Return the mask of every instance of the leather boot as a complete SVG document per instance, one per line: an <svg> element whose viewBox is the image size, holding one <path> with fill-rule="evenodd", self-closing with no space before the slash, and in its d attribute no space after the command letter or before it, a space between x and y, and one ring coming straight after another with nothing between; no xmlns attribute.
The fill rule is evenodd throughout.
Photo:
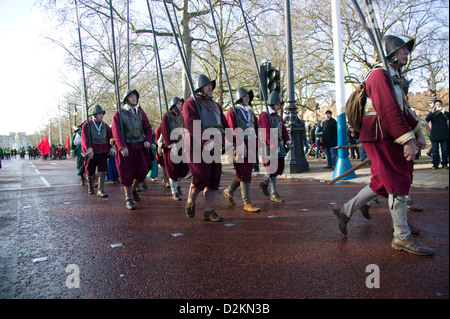
<svg viewBox="0 0 450 319"><path fill-rule="evenodd" d="M244 210L246 211L253 212L257 213L255 212L260 212L260 208L257 207L253 204L244 204Z"/></svg>
<svg viewBox="0 0 450 319"><path fill-rule="evenodd" d="M81 186L85 186L85 179L83 175L81 175L80 178L81 183L80 184Z"/></svg>
<svg viewBox="0 0 450 319"><path fill-rule="evenodd" d="M269 191L268 190L269 185L268 178L266 179L259 184L259 186L265 196L269 197L270 195Z"/></svg>
<svg viewBox="0 0 450 319"><path fill-rule="evenodd" d="M347 235L348 231L347 230L347 225L350 220L350 218L346 215L343 207L335 205L332 210L333 210L333 213L337 216L339 228L342 233L342 234Z"/></svg>
<svg viewBox="0 0 450 319"><path fill-rule="evenodd" d="M366 204L364 205L360 208L360 210L361 212L364 217L369 220L371 219L371 216L369 212L370 206Z"/></svg>
<svg viewBox="0 0 450 319"><path fill-rule="evenodd" d="M232 206L236 205L236 203L233 198L233 195L229 193L228 188L224 190L223 193L224 196L229 205Z"/></svg>
<svg viewBox="0 0 450 319"><path fill-rule="evenodd" d="M137 187L138 187L140 183L139 181L135 179L133 182L132 189L132 197L134 201L134 202L138 202L140 201L140 197L137 192Z"/></svg>
<svg viewBox="0 0 450 319"><path fill-rule="evenodd" d="M87 177L88 181L88 194L92 194L96 193L94 191L94 180L95 176L89 176Z"/></svg>
<svg viewBox="0 0 450 319"><path fill-rule="evenodd" d="M108 197L108 196L105 192L104 194L104 190L103 190L107 172L99 172L98 187L97 196L100 197Z"/></svg>
<svg viewBox="0 0 450 319"><path fill-rule="evenodd" d="M259 212L260 210L261 209L257 207L251 203L250 192L250 182L241 182L243 181L240 182L241 188L241 193L244 204L244 209L245 211L254 212Z"/></svg>
<svg viewBox="0 0 450 319"><path fill-rule="evenodd" d="M420 255L433 255L434 253L433 249L427 247L419 242L411 235L410 235L405 239L403 240L394 236L393 241L392 239L391 247L397 250L403 250L413 254Z"/></svg>
<svg viewBox="0 0 450 319"><path fill-rule="evenodd" d="M204 221L208 221L219 222L223 220L223 217L219 216L215 211L205 211L204 214Z"/></svg>
<svg viewBox="0 0 450 319"><path fill-rule="evenodd" d="M280 202L278 203L285 202L285 200L277 193L272 193L270 197L271 201L276 202Z"/></svg>
<svg viewBox="0 0 450 319"><path fill-rule="evenodd" d="M126 208L130 210L135 210L136 208L134 204L132 191L132 187L126 186L124 186L125 197L126 201Z"/></svg>

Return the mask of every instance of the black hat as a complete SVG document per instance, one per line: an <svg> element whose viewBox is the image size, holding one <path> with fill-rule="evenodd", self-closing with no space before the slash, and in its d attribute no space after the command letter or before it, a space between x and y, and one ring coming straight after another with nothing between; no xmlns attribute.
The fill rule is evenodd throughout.
<svg viewBox="0 0 450 319"><path fill-rule="evenodd" d="M197 87L195 90L195 92L199 91L204 86L210 83L212 83L212 89L214 90L216 86L216 82L215 80L211 80L205 75L202 74L198 76L197 83Z"/></svg>

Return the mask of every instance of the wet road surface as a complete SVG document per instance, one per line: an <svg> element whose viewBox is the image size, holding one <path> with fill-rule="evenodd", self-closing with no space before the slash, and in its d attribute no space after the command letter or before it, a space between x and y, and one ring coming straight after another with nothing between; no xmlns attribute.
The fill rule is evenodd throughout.
<svg viewBox="0 0 450 319"><path fill-rule="evenodd" d="M88 194L86 186L80 186L75 170L75 160L22 160L2 161L3 168L0 172L0 298L97 298L101 299L124 298L250 299L361 298L415 298L448 299L449 284L449 209L448 190L412 188L413 200L426 208L423 212L409 212L409 221L422 230L418 240L435 249L435 256L425 257L397 251L390 247L392 236L387 200L383 198L371 208L372 220L365 220L358 211L351 220L347 237L341 234L331 210L332 203L343 203L363 187L359 184L340 184L330 185L316 181L279 179L279 192L287 203L271 203L258 188L259 179L254 179L252 186L253 202L262 209L260 214L243 212L239 189L235 194L237 205L229 208L221 192L231 181L232 175L223 175L215 209L225 219L220 224L202 221L204 202L201 194L198 199L195 219L188 219L184 212L186 194L181 202L171 201L170 192L161 182L148 182L149 189L140 191L141 200L133 212L125 208L124 195L119 184L106 183L105 190L110 196L105 200ZM373 264L379 271L379 288L368 288L375 274ZM182 186L185 195L190 181L184 179ZM46 257L45 261L35 261L41 257ZM78 277L79 287L74 286Z"/></svg>

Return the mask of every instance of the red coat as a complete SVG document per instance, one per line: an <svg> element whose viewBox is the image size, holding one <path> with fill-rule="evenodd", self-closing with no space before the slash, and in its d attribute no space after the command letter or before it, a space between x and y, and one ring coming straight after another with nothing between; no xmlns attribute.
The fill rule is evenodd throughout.
<svg viewBox="0 0 450 319"><path fill-rule="evenodd" d="M190 135L191 141L190 147L192 148L194 146L193 139L195 138L193 130L193 120L200 120L200 116L197 110L196 104L193 98L188 98L183 104L182 112L185 125ZM219 108L221 120L224 129L228 127L227 121L223 113L222 105L217 104ZM202 140L200 141L196 140L197 145L201 145L203 147L208 140ZM203 98L197 95L197 99L201 99ZM203 134L203 128L201 128L201 134ZM222 142L226 141L225 140L223 135L223 137Z"/></svg>
<svg viewBox="0 0 450 319"><path fill-rule="evenodd" d="M278 150L278 140L272 142L270 136L270 131L271 125L269 115L264 111L260 116L258 122L261 134L261 129L265 129L265 142L271 150ZM278 158L276 169L272 171L272 166L270 161L265 157L266 153L264 149L263 156L264 161L263 166L267 169L271 169L268 173L272 176L277 176L282 174L284 170L285 161L284 157ZM282 138L285 145L287 141L291 141L288 132L282 119L281 118L282 128ZM276 113L272 113L270 116L275 117L279 117Z"/></svg>
<svg viewBox="0 0 450 319"><path fill-rule="evenodd" d="M189 170L188 164L183 160L178 163L174 163L171 159L171 149L167 148L172 144L178 142L178 140L170 140L171 133L171 129L170 127L168 114L167 113L163 115L162 121L160 126L160 130L164 140L165 148L163 155L163 160L167 175L170 179L176 180L180 177L183 178L188 174Z"/></svg>
<svg viewBox="0 0 450 319"><path fill-rule="evenodd" d="M136 179L140 182L144 181L148 172L152 166L152 162L150 156L144 152L144 142L152 143L152 128L144 111L140 109L142 120L143 131L146 139L144 141L132 144L127 144L122 133L119 112L117 109L113 116L112 131L118 150L116 153L116 163L120 179L122 185L127 187L132 186L134 179ZM129 154L127 157L123 157L120 151L123 147L128 147Z"/></svg>
<svg viewBox="0 0 450 319"><path fill-rule="evenodd" d="M120 118L118 109L116 110L113 116L112 129L113 136L117 146L119 150L127 146L123 135L121 129ZM143 145L145 141L151 143L153 136L151 124L150 124L145 112L141 108L140 111L142 118L142 122L145 139L143 142L136 143L135 149L143 149Z"/></svg>
<svg viewBox="0 0 450 319"><path fill-rule="evenodd" d="M247 182L251 182L252 172L253 166L256 159L257 153L257 138L255 141L255 150L248 150L249 145L248 140L244 140L245 146L247 150L247 154L244 157L243 163L234 162L233 165L235 169L236 175L239 181ZM230 108L226 115L227 122L229 127L235 130L236 126L236 119L235 114L233 108ZM254 128L256 137L258 133L258 129L257 118L254 113L250 110L254 119ZM250 151L253 152L252 156L249 160Z"/></svg>
<svg viewBox="0 0 450 319"><path fill-rule="evenodd" d="M112 135L112 130L109 125L104 122L102 122L103 124L101 125L105 125L106 129L107 141L109 142L106 144L90 144L89 139L87 122L85 122L82 127L81 134L81 143L82 151L83 155L91 146L92 148L94 153L108 153L111 147L110 140L113 136ZM92 132L92 126L90 127L91 131L91 137L94 132ZM92 117L90 120L89 118L89 123L93 122L92 121Z"/></svg>
<svg viewBox="0 0 450 319"><path fill-rule="evenodd" d="M193 149L200 145L203 147L207 140L201 140L201 136L194 136L194 120L200 120L200 116L197 110L196 104L193 98L188 98L183 104L182 113L184 122L190 136L190 150L185 149L185 151L189 151L189 168L192 175L192 183L197 189L202 190L206 188L206 187L212 190L218 190L221 178L222 164L214 162L208 164L204 162L202 157L200 163L194 163L194 152L202 151ZM224 129L229 128L221 106L218 104L219 108L221 121ZM222 143L226 142L224 134L222 137ZM203 98L197 95L198 100ZM203 134L203 128L201 128L201 134ZM186 143L184 148L187 148Z"/></svg>
<svg viewBox="0 0 450 319"><path fill-rule="evenodd" d="M364 142L364 146L367 153L372 162L371 169L372 177L370 186L372 190L381 195L386 197L390 194L396 193L400 195L408 195L412 180L413 162L405 159L403 152L403 145L396 142L400 140L404 142L409 138L414 135L414 130L418 128L418 122L408 107L403 110L398 103L395 95L391 87L391 81L384 69L377 69L371 73L366 83L366 91L368 96L372 101L373 107L377 115L364 115L363 118L359 141Z"/></svg>

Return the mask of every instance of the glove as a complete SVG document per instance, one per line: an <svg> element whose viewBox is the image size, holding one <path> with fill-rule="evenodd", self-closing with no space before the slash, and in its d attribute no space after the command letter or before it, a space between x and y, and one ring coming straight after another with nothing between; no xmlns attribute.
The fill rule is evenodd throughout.
<svg viewBox="0 0 450 319"><path fill-rule="evenodd" d="M210 140L204 144L204 150L208 151L209 153L214 147L214 140L212 139Z"/></svg>
<svg viewBox="0 0 450 319"><path fill-rule="evenodd" d="M109 152L110 156L115 156L116 152L115 148L111 147Z"/></svg>
<svg viewBox="0 0 450 319"><path fill-rule="evenodd" d="M146 141L145 143L144 141L144 147L147 148L147 149L151 147L151 143L150 143Z"/></svg>
<svg viewBox="0 0 450 319"><path fill-rule="evenodd" d="M126 147L125 147L120 150L120 151L123 157L127 157L129 154L128 148Z"/></svg>
<svg viewBox="0 0 450 319"><path fill-rule="evenodd" d="M89 157L87 158L92 159L94 155L93 150L91 147L89 148L88 148L86 152L85 152L83 156L85 157Z"/></svg>
<svg viewBox="0 0 450 319"><path fill-rule="evenodd" d="M290 140L286 142L286 146L288 149L292 149L294 146L291 140Z"/></svg>

